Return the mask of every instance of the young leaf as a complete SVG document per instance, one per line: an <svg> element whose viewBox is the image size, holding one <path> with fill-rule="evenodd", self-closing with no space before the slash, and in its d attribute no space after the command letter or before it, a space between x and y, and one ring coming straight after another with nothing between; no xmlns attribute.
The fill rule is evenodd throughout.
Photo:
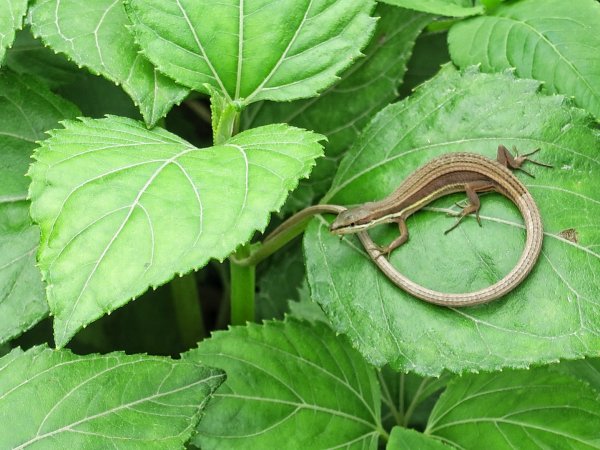
<svg viewBox="0 0 600 450"><path fill-rule="evenodd" d="M434 408L425 433L433 435L458 448L491 448L499 450L521 448L597 448L600 437L600 404L597 393L585 383L572 377L556 373L545 367L524 371L511 370L499 373L472 375L457 378L449 384Z"/></svg>
<svg viewBox="0 0 600 450"><path fill-rule="evenodd" d="M386 450L402 450L407 449L430 450L450 450L454 447L449 447L438 440L411 429L402 428L397 426L393 428L390 437Z"/></svg>
<svg viewBox="0 0 600 450"><path fill-rule="evenodd" d="M199 149L163 129L148 130L140 123L126 118L110 117L106 119L65 122L65 130L56 130L35 154L36 161L31 168L32 217L40 224L42 236L39 263L48 285L48 300L53 314L56 344L62 347L78 329L140 294L150 286L160 285L174 276L201 267L211 258L223 259L239 245L247 241L253 232L265 227L269 212L277 210L300 178L308 175L317 157L321 155L320 135L284 125L265 126L238 134L221 146Z"/></svg>
<svg viewBox="0 0 600 450"><path fill-rule="evenodd" d="M281 101L312 97L336 81L336 75L360 55L360 49L368 42L376 20L368 15L375 3L371 0L281 0L276 2L225 0L217 2L206 0L126 0L126 6L138 40L146 56L162 71L180 83L202 92L209 92L204 84L209 84L229 100L243 100L244 104L267 99Z"/></svg>
<svg viewBox="0 0 600 450"><path fill-rule="evenodd" d="M15 32L21 29L24 17L27 10L27 0L0 0L0 66L2 65L6 51L6 49L11 47L15 37Z"/></svg>
<svg viewBox="0 0 600 450"><path fill-rule="evenodd" d="M584 111L568 106L563 97L538 94L539 82L515 79L511 74L481 74L474 68L462 74L447 65L440 74L417 90L413 96L382 111L365 130L342 163L325 202L355 204L383 198L395 190L402 181L417 168L443 153L462 151L478 152L495 159L497 145L517 146L522 152L542 148L537 157L554 168L527 167L537 178L516 174L527 186L541 211L545 234L543 253L526 281L502 299L476 307L454 309L435 306L408 295L379 272L354 237L342 241L329 233L326 221L313 221L304 237L308 277L313 297L324 308L336 331L347 333L366 359L378 365L389 364L397 370L409 370L426 375L437 375L445 368L456 371L517 367L592 354L600 343L600 317L596 302L598 290L595 280L600 268L600 229L596 223L600 213L600 168L597 156L600 151L600 135ZM482 197L482 228L469 218L448 236L443 233L455 220L445 216L456 201L465 197L463 193L452 198L440 198L435 205L445 207L417 213L408 220L409 241L391 254L391 264L413 281L440 292L470 292L496 283L514 266L523 249L524 235L521 217L512 203L496 193ZM398 228L381 226L371 231L377 243L387 243L398 236Z"/></svg>
<svg viewBox="0 0 600 450"><path fill-rule="evenodd" d="M44 347L35 347L25 352L17 348L0 360L0 448L59 448L180 449L192 434L211 395L225 379L224 372L189 361L178 361L162 357L118 354L78 356L66 350L57 351Z"/></svg>
<svg viewBox="0 0 600 450"><path fill-rule="evenodd" d="M33 33L56 52L62 52L79 65L85 66L93 72L121 85L139 108L147 124L152 126L169 111L173 104L179 103L187 94L188 90L176 84L172 80L158 72L140 53L132 35L127 27L129 23L121 0L95 0L91 2L80 0L40 0L30 9L30 20Z"/></svg>
<svg viewBox="0 0 600 450"><path fill-rule="evenodd" d="M31 161L31 154L36 142L45 138L44 131L56 127L59 120L76 116L79 112L73 105L50 92L43 84L29 76L18 75L4 70L0 75L0 165L0 344L25 331L47 315L48 309L40 273L35 264L35 255L39 240L39 229L31 224L27 197L28 179L24 176Z"/></svg>
<svg viewBox="0 0 600 450"><path fill-rule="evenodd" d="M471 0L380 0L385 3L409 9L438 15L454 17L463 17L481 14L485 11L482 5L474 6L473 5Z"/></svg>
<svg viewBox="0 0 600 450"><path fill-rule="evenodd" d="M600 3L594 0L575 0L567 2L559 0L513 2L499 7L491 16L485 16L459 23L452 27L449 34L450 53L454 62L461 67L480 63L483 71L500 71L513 66L520 77L541 80L548 91L573 96L577 104L586 109L600 119L600 72L598 68L598 49L600 45L600 34L598 28L600 21Z"/></svg>
<svg viewBox="0 0 600 450"><path fill-rule="evenodd" d="M369 119L379 110L397 97L397 90L406 71L406 63L410 57L415 40L421 31L433 18L429 15L380 4L374 14L381 17L369 46L365 50L365 58L361 59L342 75L342 80L315 98L293 102L262 102L248 109L243 122L244 127L282 122L316 131L327 136L326 158L319 161L309 180L301 183L299 189L293 192L287 204L289 210L297 210L314 203L326 192L329 187L339 160L344 151L348 149Z"/></svg>
<svg viewBox="0 0 600 450"><path fill-rule="evenodd" d="M329 327L321 323L313 325L288 319L284 322L267 322L262 325L253 324L215 333L212 338L201 342L198 348L183 355L184 361L198 361L224 369L227 374L227 381L211 403L192 443L204 449L281 448L282 442L294 442L294 448L321 448L376 449L380 430L380 406L379 387L373 370L347 342L334 334Z"/></svg>

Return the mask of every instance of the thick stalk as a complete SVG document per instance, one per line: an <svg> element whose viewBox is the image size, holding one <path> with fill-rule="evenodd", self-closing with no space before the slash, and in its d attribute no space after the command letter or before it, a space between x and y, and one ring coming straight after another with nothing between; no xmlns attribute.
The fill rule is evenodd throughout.
<svg viewBox="0 0 600 450"><path fill-rule="evenodd" d="M254 321L255 315L255 265L240 265L235 262L238 259L243 259L250 255L250 246L247 244L236 251L235 258L230 258L231 263L230 268L231 292L231 325L242 325L248 322Z"/></svg>
<svg viewBox="0 0 600 450"><path fill-rule="evenodd" d="M207 336L195 278L195 273L193 272L181 277L175 277L170 283L171 296L174 304L177 323L179 332L182 342L186 348L191 348L195 347L198 341Z"/></svg>

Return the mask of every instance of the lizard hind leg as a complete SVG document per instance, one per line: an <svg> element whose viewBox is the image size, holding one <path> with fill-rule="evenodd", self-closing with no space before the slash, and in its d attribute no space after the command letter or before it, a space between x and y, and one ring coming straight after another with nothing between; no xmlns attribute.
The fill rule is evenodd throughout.
<svg viewBox="0 0 600 450"><path fill-rule="evenodd" d="M457 219L453 226L446 230L444 234L448 233L457 227L461 222L463 218L470 214L475 213L476 219L479 225L482 226L479 214L480 202L477 192L483 192L491 190L495 187L492 183L484 181L465 184L465 191L467 195L467 203L460 212L456 213Z"/></svg>
<svg viewBox="0 0 600 450"><path fill-rule="evenodd" d="M503 145L499 145L497 152L497 161L503 165L513 170L520 170L529 176L535 178L532 174L522 168L522 165L527 161L540 166L551 168L554 167L528 157L538 152L541 148L538 148L528 153L521 155L518 154L516 147L513 147L513 149L515 156Z"/></svg>

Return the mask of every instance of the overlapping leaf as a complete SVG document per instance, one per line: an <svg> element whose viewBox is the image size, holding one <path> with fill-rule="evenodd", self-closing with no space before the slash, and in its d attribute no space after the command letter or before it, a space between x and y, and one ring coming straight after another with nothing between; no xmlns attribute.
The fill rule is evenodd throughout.
<svg viewBox="0 0 600 450"><path fill-rule="evenodd" d="M20 30L22 26L23 20L27 10L27 0L0 0L0 66L2 65L6 50L12 46L15 36L16 30Z"/></svg>
<svg viewBox="0 0 600 450"><path fill-rule="evenodd" d="M78 114L77 108L49 91L43 84L32 78L5 71L0 73L0 163L0 344L30 328L47 314L48 308L40 273L35 264L35 255L39 240L39 229L32 225L29 215L29 203L26 199L29 180L25 176L36 141L44 139L46 130L57 127L59 120L72 117Z"/></svg>
<svg viewBox="0 0 600 450"><path fill-rule="evenodd" d="M177 361L167 358L117 353L102 355L77 356L66 350L58 351L43 347L35 347L24 353L17 348L0 360L0 448L31 448L54 449L59 448L180 449L190 437L210 396L225 379L224 372L189 361Z"/></svg>
<svg viewBox="0 0 600 450"><path fill-rule="evenodd" d="M199 149L165 130L148 131L141 123L122 118L111 117L106 119L65 123L65 130L56 131L35 154L36 163L31 168L32 217L40 224L42 235L39 263L48 285L48 300L55 319L55 338L58 346L63 346L79 328L123 304L149 287L162 284L178 274L202 267L210 258L224 258L240 244L246 242L254 231L265 227L268 214L281 206L289 190L296 186L299 178L307 176L321 152L320 135L284 125L260 127L237 135L221 146Z"/></svg>
<svg viewBox="0 0 600 450"><path fill-rule="evenodd" d="M492 15L476 18L456 24L450 31L449 38L450 50L453 61L462 67L479 63L484 71L500 71L513 66L520 77L542 80L546 89L574 97L577 104L586 109L600 119L600 71L598 61L598 49L600 45L600 34L598 28L600 21L600 4L595 0L575 0L567 2L560 0L528 0L500 6Z"/></svg>
<svg viewBox="0 0 600 450"><path fill-rule="evenodd" d="M374 371L348 343L334 334L329 327L321 323L313 325L293 320L282 322L267 322L263 325L251 324L245 327L234 327L228 331L215 333L212 338L201 342L198 348L183 355L185 361L197 361L224 369L227 374L227 380L208 407L206 417L201 423L193 442L203 449L282 448L282 442L288 442L287 448L319 448L376 449L380 427L380 394Z"/></svg>
<svg viewBox="0 0 600 450"><path fill-rule="evenodd" d="M506 371L501 373L472 375L457 378L449 384L434 408L425 433L434 435L459 448L491 448L499 450L511 450L515 448L563 448L582 449L597 448L600 440L600 405L597 392L581 381L573 377L556 373L546 368L539 368L526 371Z"/></svg>
<svg viewBox="0 0 600 450"><path fill-rule="evenodd" d="M126 0L126 5L139 42L146 56L162 71L182 84L203 92L209 92L204 84L209 84L229 100L242 100L244 104L266 99L282 101L310 97L329 86L336 80L336 75L360 55L360 49L367 43L376 22L369 14L375 3L371 0L281 0L276 2L225 0L217 2L206 0Z"/></svg>
<svg viewBox="0 0 600 450"><path fill-rule="evenodd" d="M358 61L342 75L342 80L315 98L293 102L263 102L252 106L245 117L244 123L245 127L282 122L316 131L327 136L326 157L318 163L310 179L302 183L297 191L291 195L286 209L297 210L314 203L327 191L340 158L344 151L348 149L369 119L379 110L397 97L397 90L406 71L406 65L417 37L421 31L433 18L428 15L385 5L379 5L375 12L380 19L370 44L365 50L365 58Z"/></svg>
<svg viewBox="0 0 600 450"><path fill-rule="evenodd" d="M459 17L463 17L481 14L485 11L482 5L474 6L471 0L381 0L386 3L393 5L428 13L446 16Z"/></svg>
<svg viewBox="0 0 600 450"><path fill-rule="evenodd" d="M30 10L30 20L33 33L54 50L65 54L79 65L82 65L116 83L121 84L139 108L147 124L152 125L165 115L174 104L179 102L187 95L188 91L157 71L141 54L128 28L129 23L121 0L97 0L90 2L83 0L40 0Z"/></svg>
<svg viewBox="0 0 600 450"><path fill-rule="evenodd" d="M362 354L375 364L389 363L393 368L434 375L446 368L453 371L476 370L520 366L595 353L600 343L600 305L598 301L597 275L600 271L600 228L596 225L600 212L600 136L584 111L570 107L561 96L541 96L538 81L516 79L509 74L484 75L472 69L461 75L449 65L411 97L382 111L370 124L343 161L326 201L341 204L355 204L388 196L415 169L439 154L456 151L479 152L494 159L497 145L516 146L523 151L542 148L537 157L555 168L531 167L536 179L517 174L529 189L541 211L545 234L543 252L532 273L519 287L500 300L477 307L454 309L434 306L412 297L389 282L373 265L355 239L339 240L328 232L326 221L313 221L305 237L308 275L313 297L325 309L336 331L347 333ZM443 292L469 292L485 287L501 279L515 265L524 244L522 221L515 207L500 195L487 195L482 200L483 227L478 227L475 220L465 220L458 229L447 235L442 234L454 221L445 214L461 196L439 199L436 210L418 213L408 221L410 241L392 254L391 264L418 284ZM377 242L386 243L399 234L396 227L380 227L371 233Z"/></svg>

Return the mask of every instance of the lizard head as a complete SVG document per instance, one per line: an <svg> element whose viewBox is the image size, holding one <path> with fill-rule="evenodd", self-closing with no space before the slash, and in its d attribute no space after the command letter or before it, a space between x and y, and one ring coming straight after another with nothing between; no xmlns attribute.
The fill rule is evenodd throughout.
<svg viewBox="0 0 600 450"><path fill-rule="evenodd" d="M365 230L372 225L371 216L373 214L367 203L358 207L346 210L339 214L331 225L329 230L334 234L341 235L355 233Z"/></svg>

